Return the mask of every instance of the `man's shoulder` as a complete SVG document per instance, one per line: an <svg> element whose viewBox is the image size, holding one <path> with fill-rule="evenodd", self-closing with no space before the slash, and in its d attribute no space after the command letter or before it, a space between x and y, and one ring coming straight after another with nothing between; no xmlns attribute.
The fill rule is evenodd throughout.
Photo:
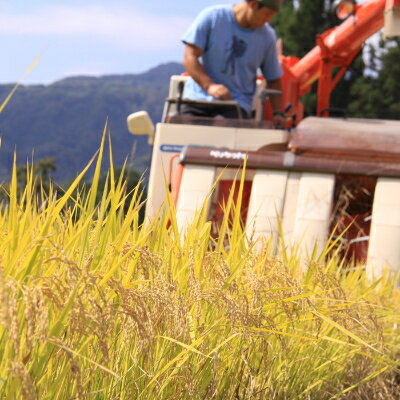
<svg viewBox="0 0 400 400"><path fill-rule="evenodd" d="M264 26L254 31L254 40L256 40L260 41L263 45L264 46L269 47L271 43L276 42L277 38L276 32L275 31L269 24L265 24Z"/></svg>
<svg viewBox="0 0 400 400"><path fill-rule="evenodd" d="M271 25L267 24L266 24L259 30L261 31L263 35L265 35L274 40L276 40L276 34L275 30Z"/></svg>

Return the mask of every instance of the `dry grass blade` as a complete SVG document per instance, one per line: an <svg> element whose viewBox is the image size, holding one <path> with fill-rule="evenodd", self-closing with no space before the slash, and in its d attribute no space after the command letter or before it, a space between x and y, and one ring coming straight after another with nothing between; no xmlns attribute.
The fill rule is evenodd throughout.
<svg viewBox="0 0 400 400"><path fill-rule="evenodd" d="M0 113L2 112L9 102L20 85L23 80L31 71L37 64L39 61L41 57L42 56L38 56L25 72L21 78L20 78L19 82L15 84L15 85L11 91L3 102L0 106Z"/></svg>
<svg viewBox="0 0 400 400"><path fill-rule="evenodd" d="M61 348L69 353L74 355L87 361L91 364L92 364L97 368L98 368L115 377L120 380L121 378L120 376L106 367L94 361L74 350L66 346L58 340L53 339L49 338L48 341L58 347Z"/></svg>

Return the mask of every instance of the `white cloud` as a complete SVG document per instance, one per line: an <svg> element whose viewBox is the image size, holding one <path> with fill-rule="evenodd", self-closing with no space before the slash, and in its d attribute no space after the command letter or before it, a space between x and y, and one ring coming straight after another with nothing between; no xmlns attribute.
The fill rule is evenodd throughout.
<svg viewBox="0 0 400 400"><path fill-rule="evenodd" d="M76 65L69 67L63 69L60 75L64 77L65 76L99 76L104 75L104 66L100 64L98 65L94 63L93 64L87 65Z"/></svg>
<svg viewBox="0 0 400 400"><path fill-rule="evenodd" d="M165 50L171 47L175 47L180 38L191 22L190 18L168 16L152 15L131 7L79 6L48 6L29 14L18 14L10 12L0 13L0 35L32 36L36 35L68 38L88 38L103 41L111 42L117 46L129 48L154 50L161 49Z"/></svg>

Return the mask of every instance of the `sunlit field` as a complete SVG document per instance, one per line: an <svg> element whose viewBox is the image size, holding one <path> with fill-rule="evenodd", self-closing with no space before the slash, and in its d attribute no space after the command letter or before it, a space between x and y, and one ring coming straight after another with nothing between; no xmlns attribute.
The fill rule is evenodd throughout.
<svg viewBox="0 0 400 400"><path fill-rule="evenodd" d="M399 321L400 291L395 286L396 277L385 277L377 282L368 282L362 269L349 270L335 254L325 257L333 244L329 242L321 257L307 261L307 272L303 272L295 251L289 251L283 241L277 254L266 242L262 249L247 240L241 227L240 216L230 198L218 238L210 236L211 226L205 219L205 208L201 210L184 238L178 234L173 211L161 213L158 218L141 226L139 211L144 206L139 187L132 193L126 193L123 180L115 176L112 166L100 204L95 203L103 153L103 143L94 161L95 171L91 188L79 194L76 188L86 171L82 172L66 191L51 189L49 194L34 192L33 174L28 173L28 182L23 193L18 194L15 167L9 191L9 199L0 210L0 275L1 301L0 352L1 356L0 399L108 399L400 399Z"/></svg>

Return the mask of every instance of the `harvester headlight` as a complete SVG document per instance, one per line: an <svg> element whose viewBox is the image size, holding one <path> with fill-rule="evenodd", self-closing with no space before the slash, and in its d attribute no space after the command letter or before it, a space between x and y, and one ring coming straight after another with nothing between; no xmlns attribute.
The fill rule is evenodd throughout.
<svg viewBox="0 0 400 400"><path fill-rule="evenodd" d="M127 119L127 123L129 132L135 135L149 135L148 143L153 145L154 135L154 125L150 117L146 111L140 111L129 115Z"/></svg>

